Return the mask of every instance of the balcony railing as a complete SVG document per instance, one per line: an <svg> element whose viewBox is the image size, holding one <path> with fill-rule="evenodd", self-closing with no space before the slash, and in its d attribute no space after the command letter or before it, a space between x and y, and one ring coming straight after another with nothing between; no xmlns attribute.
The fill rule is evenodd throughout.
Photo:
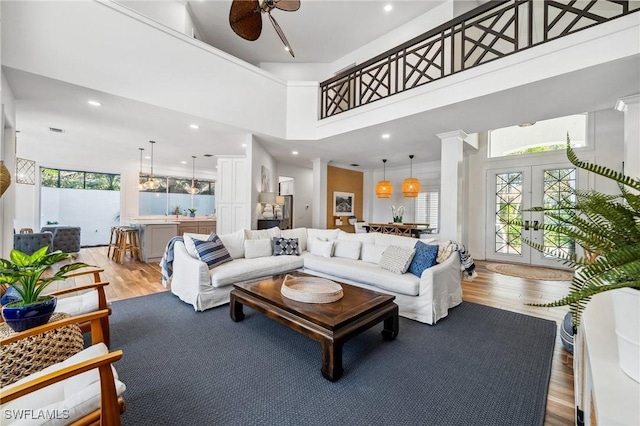
<svg viewBox="0 0 640 426"><path fill-rule="evenodd" d="M545 1L535 0L494 0L375 57L320 84L320 119L327 118L477 66L640 10L640 1L586 0Z"/></svg>

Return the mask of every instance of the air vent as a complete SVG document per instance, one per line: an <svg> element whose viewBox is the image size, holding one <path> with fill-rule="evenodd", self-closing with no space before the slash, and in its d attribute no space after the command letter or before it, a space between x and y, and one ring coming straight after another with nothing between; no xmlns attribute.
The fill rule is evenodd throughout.
<svg viewBox="0 0 640 426"><path fill-rule="evenodd" d="M214 155L210 154L205 154L202 156L207 157L211 157Z"/></svg>
<svg viewBox="0 0 640 426"><path fill-rule="evenodd" d="M355 167L359 167L359 164L353 163L351 163L350 166Z"/></svg>
<svg viewBox="0 0 640 426"><path fill-rule="evenodd" d="M63 133L64 131L63 129L57 128L49 127L49 130L52 132L59 133Z"/></svg>

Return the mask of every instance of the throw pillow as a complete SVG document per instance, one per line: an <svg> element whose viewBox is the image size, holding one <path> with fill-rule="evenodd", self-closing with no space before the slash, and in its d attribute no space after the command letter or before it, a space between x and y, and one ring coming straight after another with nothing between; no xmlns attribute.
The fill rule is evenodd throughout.
<svg viewBox="0 0 640 426"><path fill-rule="evenodd" d="M307 251L307 228L301 227L303 228L298 228L283 230L281 232L281 236L285 238L298 238L299 252Z"/></svg>
<svg viewBox="0 0 640 426"><path fill-rule="evenodd" d="M323 237L309 236L308 235L307 242L307 251L311 252L313 247L313 244L318 241L324 241L324 242L328 241L328 239Z"/></svg>
<svg viewBox="0 0 640 426"><path fill-rule="evenodd" d="M211 235L212 241L204 241L192 239L199 259L207 264L210 270L220 265L233 260L228 251L217 235L213 234Z"/></svg>
<svg viewBox="0 0 640 426"><path fill-rule="evenodd" d="M273 248L273 256L286 255L299 255L299 246L297 238L275 238L275 236L272 240Z"/></svg>
<svg viewBox="0 0 640 426"><path fill-rule="evenodd" d="M410 265L415 253L415 249L413 248L390 245L383 252L380 262L380 266L385 269L397 274L402 274L406 272Z"/></svg>
<svg viewBox="0 0 640 426"><path fill-rule="evenodd" d="M334 241L323 241L316 239L311 247L311 254L322 257L326 257L328 258L333 256Z"/></svg>
<svg viewBox="0 0 640 426"><path fill-rule="evenodd" d="M358 241L336 240L334 244L334 252L333 256L338 257L352 259L357 260L360 258L360 254L362 243Z"/></svg>
<svg viewBox="0 0 640 426"><path fill-rule="evenodd" d="M243 228L237 231L232 233L219 236L222 241L232 257L235 259L244 257L244 246L245 234Z"/></svg>
<svg viewBox="0 0 640 426"><path fill-rule="evenodd" d="M213 233L207 236L203 234L189 234L185 233L183 236L183 241L187 252L192 258L199 259L197 251L194 242L195 240L202 241L212 241L212 235L214 236L217 234Z"/></svg>
<svg viewBox="0 0 640 426"><path fill-rule="evenodd" d="M254 240L259 239L267 239L270 241L272 237L281 237L281 231L278 226L267 229L259 230L244 230L246 239Z"/></svg>
<svg viewBox="0 0 640 426"><path fill-rule="evenodd" d="M363 243L361 251L361 257L364 262L379 264L383 253L387 246L368 243Z"/></svg>
<svg viewBox="0 0 640 426"><path fill-rule="evenodd" d="M429 245L419 241L415 244L415 254L409 268L409 272L419 277L421 277L423 271L435 265L439 247L438 245Z"/></svg>
<svg viewBox="0 0 640 426"><path fill-rule="evenodd" d="M263 257L272 256L272 244L270 239L260 239L252 240L248 239L244 241L244 246L245 258L248 259Z"/></svg>

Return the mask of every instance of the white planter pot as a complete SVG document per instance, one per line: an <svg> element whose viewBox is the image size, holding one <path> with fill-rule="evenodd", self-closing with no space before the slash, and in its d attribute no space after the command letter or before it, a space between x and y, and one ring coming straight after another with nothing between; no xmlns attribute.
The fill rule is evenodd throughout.
<svg viewBox="0 0 640 426"><path fill-rule="evenodd" d="M619 364L624 373L637 382L640 382L640 290L626 288L611 291L615 321L615 329L617 337L618 345Z"/></svg>

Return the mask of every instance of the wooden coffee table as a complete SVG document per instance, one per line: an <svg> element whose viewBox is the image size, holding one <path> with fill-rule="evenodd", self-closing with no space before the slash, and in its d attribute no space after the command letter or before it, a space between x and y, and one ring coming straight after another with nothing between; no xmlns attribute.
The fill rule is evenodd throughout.
<svg viewBox="0 0 640 426"><path fill-rule="evenodd" d="M322 350L322 376L331 381L337 381L343 373L342 362L342 349L345 342L360 333L383 321L384 325L382 333L384 340L394 340L399 330L398 307L393 301L395 296L377 292L338 282L343 288L343 297L336 302L319 304L298 302L282 296L280 290L285 274L237 283L230 294L230 315L233 321L238 322L244 319L243 304L320 343ZM310 276L301 272L295 272L288 275L301 276Z"/></svg>

